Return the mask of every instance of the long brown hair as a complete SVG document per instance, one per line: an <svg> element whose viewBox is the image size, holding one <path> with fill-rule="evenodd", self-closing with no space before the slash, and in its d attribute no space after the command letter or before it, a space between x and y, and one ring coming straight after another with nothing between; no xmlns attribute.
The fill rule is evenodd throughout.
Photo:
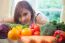
<svg viewBox="0 0 65 43"><path fill-rule="evenodd" d="M35 12L27 1L22 1L18 2L18 4L16 6L14 14L14 22L16 23L20 23L19 19L20 15L21 17L20 12L22 8L28 9L31 13L31 21L35 21L33 20L34 18L34 12Z"/></svg>

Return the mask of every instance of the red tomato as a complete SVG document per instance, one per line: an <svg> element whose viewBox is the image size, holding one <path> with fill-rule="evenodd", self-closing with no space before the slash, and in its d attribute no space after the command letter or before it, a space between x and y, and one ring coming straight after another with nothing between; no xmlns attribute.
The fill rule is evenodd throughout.
<svg viewBox="0 0 65 43"><path fill-rule="evenodd" d="M38 31L34 32L34 35L40 35L40 33L41 32Z"/></svg>
<svg viewBox="0 0 65 43"><path fill-rule="evenodd" d="M34 25L34 30L36 31L40 31L40 27L38 25Z"/></svg>
<svg viewBox="0 0 65 43"><path fill-rule="evenodd" d="M32 25L31 23L30 29L32 29L32 35L40 35L40 29L39 25L33 23Z"/></svg>
<svg viewBox="0 0 65 43"><path fill-rule="evenodd" d="M34 31L40 31L40 29L39 25L35 24L32 24L30 27L30 29L34 29Z"/></svg>
<svg viewBox="0 0 65 43"><path fill-rule="evenodd" d="M34 29L30 29L32 30L32 35L34 35Z"/></svg>

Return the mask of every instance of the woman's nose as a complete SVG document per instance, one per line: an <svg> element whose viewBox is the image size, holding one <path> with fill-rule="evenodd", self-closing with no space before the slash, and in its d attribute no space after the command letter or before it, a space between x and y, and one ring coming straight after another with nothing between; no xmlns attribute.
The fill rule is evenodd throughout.
<svg viewBox="0 0 65 43"><path fill-rule="evenodd" d="M23 17L22 20L22 22L25 22L25 19L27 18Z"/></svg>

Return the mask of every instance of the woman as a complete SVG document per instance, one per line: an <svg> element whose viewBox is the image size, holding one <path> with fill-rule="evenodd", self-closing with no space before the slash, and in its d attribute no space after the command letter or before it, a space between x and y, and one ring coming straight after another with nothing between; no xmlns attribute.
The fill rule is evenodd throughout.
<svg viewBox="0 0 65 43"><path fill-rule="evenodd" d="M17 2L19 3L17 4L15 9L14 16L13 18L8 18L0 19L0 22L6 22L4 23L9 22L7 23L11 22L19 24L29 24L29 25L34 22L37 24L41 24L40 25L42 24L43 25L48 22L47 16L46 18L43 14L38 13L37 15L35 12L27 1L19 1L21 2Z"/></svg>

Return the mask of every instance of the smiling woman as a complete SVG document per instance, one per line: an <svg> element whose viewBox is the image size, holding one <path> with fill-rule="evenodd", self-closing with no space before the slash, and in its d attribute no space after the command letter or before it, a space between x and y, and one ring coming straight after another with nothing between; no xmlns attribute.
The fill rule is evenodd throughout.
<svg viewBox="0 0 65 43"><path fill-rule="evenodd" d="M37 17L34 16L36 15L36 12L33 10L32 6L27 1L19 1L17 4L15 8L15 10L13 15L15 16L13 18L8 18L7 19L5 18L1 22L5 22L6 23L6 22L9 23L9 22L13 22L18 24L27 24L30 25L31 23L36 22L36 23L39 23L41 25L41 24L43 25L48 22L47 20L46 17L43 16L43 15L40 14ZM43 19L41 20L41 19ZM38 19L39 18L39 19ZM38 21L39 20L39 21Z"/></svg>

